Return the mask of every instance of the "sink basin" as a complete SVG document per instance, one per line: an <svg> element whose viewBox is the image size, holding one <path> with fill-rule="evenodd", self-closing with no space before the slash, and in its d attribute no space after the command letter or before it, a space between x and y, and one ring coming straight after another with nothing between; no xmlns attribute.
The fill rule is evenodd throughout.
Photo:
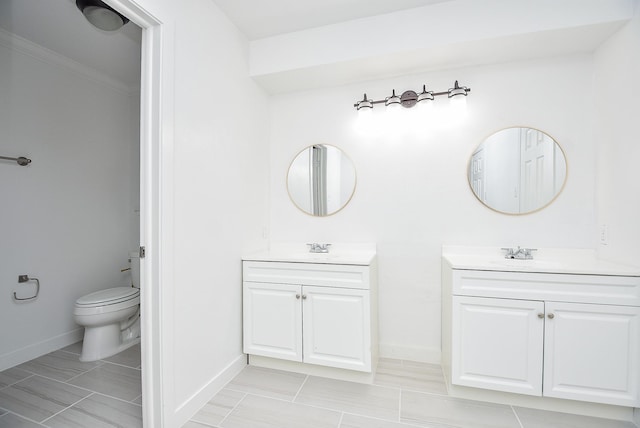
<svg viewBox="0 0 640 428"><path fill-rule="evenodd" d="M325 263L340 264L369 265L376 255L375 244L334 244L331 248L328 253L311 253L305 245L295 244L297 245L274 245L271 250L263 251L245 256L243 260L254 260L275 261L299 263Z"/></svg>
<svg viewBox="0 0 640 428"><path fill-rule="evenodd" d="M481 247L443 246L443 257L453 269L471 269L478 270L551 273L640 276L640 266L623 264L599 259L594 250L586 249L566 249L544 248L538 250L534 255L534 259L529 260L517 259L505 259L502 251L495 247Z"/></svg>
<svg viewBox="0 0 640 428"><path fill-rule="evenodd" d="M511 268L534 268L538 269L545 268L550 268L558 265L558 263L553 261L531 259L527 260L521 259L503 259L499 260L489 260L487 263L490 265L500 267L498 266L503 266Z"/></svg>
<svg viewBox="0 0 640 428"><path fill-rule="evenodd" d="M304 261L309 260L313 261L314 260L329 260L341 258L339 254L331 253L316 253L304 252L302 253L286 253L281 255L281 257L293 260L299 260Z"/></svg>

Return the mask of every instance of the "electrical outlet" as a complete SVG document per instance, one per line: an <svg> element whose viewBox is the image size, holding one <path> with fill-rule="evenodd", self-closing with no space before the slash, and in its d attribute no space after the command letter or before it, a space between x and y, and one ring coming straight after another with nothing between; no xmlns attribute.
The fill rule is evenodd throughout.
<svg viewBox="0 0 640 428"><path fill-rule="evenodd" d="M608 227L606 224L602 224L600 227L600 244L603 245L607 245L608 243Z"/></svg>

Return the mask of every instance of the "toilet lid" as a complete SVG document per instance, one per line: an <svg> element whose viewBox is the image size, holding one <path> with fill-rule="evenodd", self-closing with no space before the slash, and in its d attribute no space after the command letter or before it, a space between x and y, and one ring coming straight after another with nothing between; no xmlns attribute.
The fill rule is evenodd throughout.
<svg viewBox="0 0 640 428"><path fill-rule="evenodd" d="M81 297L76 301L77 305L88 306L110 304L120 303L134 298L139 296L139 289L132 287L117 287L98 291Z"/></svg>

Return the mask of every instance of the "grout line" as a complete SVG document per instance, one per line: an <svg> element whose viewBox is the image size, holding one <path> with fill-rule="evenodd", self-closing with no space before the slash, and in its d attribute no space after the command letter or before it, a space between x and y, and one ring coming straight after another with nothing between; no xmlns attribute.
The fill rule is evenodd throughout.
<svg viewBox="0 0 640 428"><path fill-rule="evenodd" d="M92 393L84 397L61 410L43 420L42 422L43 424L47 421L53 418L59 414L69 409L80 402L90 397L96 393Z"/></svg>
<svg viewBox="0 0 640 428"><path fill-rule="evenodd" d="M101 367L105 365L110 365L117 366L139 371L140 369L135 368L121 364L108 361L104 360L99 360L103 362L104 363L100 366L98 367Z"/></svg>
<svg viewBox="0 0 640 428"><path fill-rule="evenodd" d="M249 394L247 393L243 393L245 394L228 413L228 414L224 416L224 418L220 421L218 425L221 426L223 422L227 421L226 420L236 409L246 398Z"/></svg>
<svg viewBox="0 0 640 428"><path fill-rule="evenodd" d="M4 387L0 388L0 391L15 385L28 379L36 375L31 372L27 371L26 372L30 374L24 378L12 383L7 385Z"/></svg>
<svg viewBox="0 0 640 428"><path fill-rule="evenodd" d="M6 416L10 414L34 423L40 426L44 427L43 423L41 422L37 422L36 420L29 418L25 416L12 411L8 411L8 409L6 413L1 415L0 418L1 419Z"/></svg>
<svg viewBox="0 0 640 428"><path fill-rule="evenodd" d="M306 376L298 390L295 395L291 401L294 403L301 391L304 386L309 378L309 375L306 375Z"/></svg>
<svg viewBox="0 0 640 428"><path fill-rule="evenodd" d="M94 390L94 394L91 395L100 395L109 398L114 399L118 401L120 401L124 403L133 405L139 407L141 407L141 405L133 402L132 401L128 401L125 399L113 396L103 393L95 391Z"/></svg>
<svg viewBox="0 0 640 428"><path fill-rule="evenodd" d="M66 382L60 381L55 379L40 375L35 375L46 379L55 382L61 383L90 393L87 397L93 394L97 394L116 399L117 400L129 403L137 406L141 406L140 405L119 397L100 392L86 387L80 386ZM135 396L137 398L143 395L141 393L139 396ZM99 368L97 367L91 370Z"/></svg>
<svg viewBox="0 0 640 428"><path fill-rule="evenodd" d="M516 419L520 426L520 428L524 428L524 426L519 417L515 409L512 405L508 406L512 409L514 416L515 414Z"/></svg>
<svg viewBox="0 0 640 428"><path fill-rule="evenodd" d="M75 379L92 371L102 366L104 364L100 364L82 373L76 375L65 381L62 382L67 383L68 383ZM74 386L76 385L70 384Z"/></svg>
<svg viewBox="0 0 640 428"><path fill-rule="evenodd" d="M443 377L444 385L445 385L445 389L447 393L446 395L448 396L452 395L451 394L449 386L449 383L447 382L447 378L442 365L440 365L440 370Z"/></svg>
<svg viewBox="0 0 640 428"><path fill-rule="evenodd" d="M430 426L426 425L428 426L420 425L414 425L414 424L401 421L394 421L387 419L380 418L375 416L367 415L363 415L355 413L347 412L343 412L343 416L348 414L349 415L358 416L378 421L386 422L390 422L396 424L400 424L407 427L426 428Z"/></svg>
<svg viewBox="0 0 640 428"><path fill-rule="evenodd" d="M32 369L26 368L20 368L20 370L48 379L60 382L66 383L71 380L96 368L103 364L98 364L97 366L84 370L68 379L64 380L56 379L47 375L38 372ZM50 366L53 370L51 371L58 371L64 374L67 369L63 367ZM35 360L32 360L25 363L28 363ZM53 351L56 352L58 351ZM76 369L71 369L74 370Z"/></svg>
<svg viewBox="0 0 640 428"><path fill-rule="evenodd" d="M81 355L81 353L71 352L73 351L68 351L61 349L56 350L58 351L70 354L77 356Z"/></svg>
<svg viewBox="0 0 640 428"><path fill-rule="evenodd" d="M124 398L119 397L105 393L97 391L84 387L78 386L73 384L69 384L70 386L87 391L93 394L96 394L104 396L137 406L141 407L141 405L133 402L134 401L124 399ZM142 397L142 394L138 395ZM135 398L134 399L138 398L138 396Z"/></svg>
<svg viewBox="0 0 640 428"><path fill-rule="evenodd" d="M398 407L398 421L401 421L402 417L402 401L403 391L404 390L400 389Z"/></svg>
<svg viewBox="0 0 640 428"><path fill-rule="evenodd" d="M290 399L284 398L275 397L258 393L242 391L239 391L235 390L235 392L241 392L246 394L246 396L251 396L269 399L283 402L288 403L293 403ZM308 405L306 404L298 403L294 403L295 404L304 405ZM310 405L308 406L315 407L320 407L318 406ZM243 399L245 398L244 396Z"/></svg>
<svg viewBox="0 0 640 428"><path fill-rule="evenodd" d="M189 422L195 422L199 425L210 428L216 428L220 426L221 425L212 425L208 422L205 422L193 419L190 419Z"/></svg>
<svg viewBox="0 0 640 428"><path fill-rule="evenodd" d="M342 411L334 408L326 407L321 406L321 405L305 403L298 403L284 398L280 398L251 392L250 394L245 392L246 396L251 396L273 400L279 401L290 404L293 404L297 406L309 407L312 408L325 410L335 412L337 413ZM240 392L244 392L235 390L233 391ZM363 416L368 416L366 415L360 415Z"/></svg>
<svg viewBox="0 0 640 428"><path fill-rule="evenodd" d="M113 362L105 360L99 360L103 362L103 364L110 364L122 367L140 371L141 370L141 366L136 367L132 367L132 366L120 363Z"/></svg>
<svg viewBox="0 0 640 428"><path fill-rule="evenodd" d="M112 363L104 360L98 360L96 366L82 372L66 380L59 380L33 371L26 368L19 368L28 375L24 378L3 387L0 390L4 390L12 386L20 384L22 382L35 377L65 385L87 393L88 394L70 405L63 408L57 412L45 418L42 422L38 422L21 414L6 409L6 413L1 415L0 419L8 414L12 414L28 421L36 424L40 427L46 428L45 423L61 413L75 406L79 403L95 395L100 395L106 397L141 408L141 405L118 397L98 392L88 388L68 383L81 376L108 364L133 370L141 370L116 363ZM69 355L78 356L78 354L66 351L61 351ZM58 370L66 370L63 368L55 368ZM141 394L134 399L141 397Z"/></svg>
<svg viewBox="0 0 640 428"><path fill-rule="evenodd" d="M241 391L232 387L227 387L231 390L238 392L244 392L248 395L269 399L295 404L334 412L343 412L342 410L330 407L325 407L321 405L306 403L299 403L294 401L298 396L310 375L307 375L307 377L299 389L293 401L291 401L285 398L280 398L267 395L261 393ZM399 413L397 418L385 419L373 416L366 413L362 413L344 412L351 414L367 418L375 419L381 421L388 422L401 423ZM399 391L399 396L404 389L398 387L363 384L364 385L373 386L377 388ZM420 392L415 393L443 397L439 394ZM339 381L343 382L361 384L357 382L345 381ZM417 427L417 425L411 425L404 423L406 425L410 427ZM328 380L332 378L324 378Z"/></svg>
<svg viewBox="0 0 640 428"><path fill-rule="evenodd" d="M58 379L52 378L44 375L38 374L34 374L28 378L23 379L23 381L32 377L38 377L51 381L68 385L75 387L77 386L71 384L67 384L67 381L62 381ZM77 387L80 388L82 387ZM85 389L87 388L82 388Z"/></svg>

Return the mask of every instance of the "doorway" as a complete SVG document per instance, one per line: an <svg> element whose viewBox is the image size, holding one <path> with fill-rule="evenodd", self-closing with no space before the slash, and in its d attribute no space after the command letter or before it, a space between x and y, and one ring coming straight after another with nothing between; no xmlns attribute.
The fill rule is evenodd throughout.
<svg viewBox="0 0 640 428"><path fill-rule="evenodd" d="M141 262L142 356L143 407L144 427L162 426L160 407L161 402L159 357L160 353L159 327L159 259L160 255L159 222L161 209L159 188L162 167L160 163L160 122L161 116L159 99L161 83L159 76L161 41L161 26L159 21L140 8L136 2L128 0L107 1L142 28L142 50L140 92L140 197L139 216L140 234L139 245L146 248L146 258ZM11 171L8 179L3 181L7 189L11 189L10 183L23 182L34 179L28 173L46 165L54 169L48 177L52 177L57 167L61 170L85 169L90 171L94 164L90 160L66 167L56 160L64 159L52 149L50 161L44 162L44 158L34 156L30 171L26 168L9 166L5 171ZM64 132L66 127L57 126L56 121L51 119L54 115L47 112L60 113L61 106L71 95L62 93L57 99L47 103L41 111L23 124L12 123L9 115L4 127L5 133L9 128L18 126L28 131L33 124L49 120L48 127L53 132ZM27 206L27 212L46 211L55 198L48 199L49 194L43 192L42 197L34 198L27 194L22 195L24 201L34 203ZM51 281L50 276L40 277L44 293L39 297L42 303L49 302L60 294L51 287L47 295L47 286L53 283L62 283L62 280ZM101 244L87 235L86 243L77 247L77 254L95 251ZM65 230L47 231L43 225L36 232L41 234L50 233L52 241L61 242L65 239ZM20 266L17 262L12 269L38 278L38 272L28 270L29 265ZM2 61L0 73L9 77L13 71L11 61ZM16 154L11 151L7 155L21 155L19 141L12 140L10 145L0 145L3 149L8 147L17 149ZM76 215L74 221L99 222L99 216L88 216ZM78 201L76 192L68 192L66 204L71 207ZM8 102L21 106L24 101L23 97L3 98ZM20 297L26 296L31 289L27 287L19 288L14 288ZM54 82L50 87L32 88L34 92L48 90L56 84L63 88L65 83ZM35 311L32 307L11 303L21 311ZM11 319L16 324L16 319L4 312L7 317L5 326L9 329ZM59 301L69 306L73 300L66 296ZM29 323L33 323L33 317L25 316L28 322L20 323L23 327ZM32 54L26 47L20 54L26 57ZM52 339L68 343L69 336ZM21 216L17 215L8 224L15 225ZM10 39L5 45L12 49L15 40ZM101 153L95 153L95 162L99 162ZM75 0L63 0L74 7ZM69 212L70 217L75 214L72 208ZM62 308L61 312L68 313L67 308ZM3 2L3 7L9 7L7 2ZM89 150L87 145L79 150ZM46 182L46 174L40 183ZM0 91L6 95L3 86ZM12 15L2 12L5 17ZM126 261L126 251L122 258ZM11 282L16 282L16 274ZM76 72L83 72L79 67ZM85 136L91 137L88 131Z"/></svg>

